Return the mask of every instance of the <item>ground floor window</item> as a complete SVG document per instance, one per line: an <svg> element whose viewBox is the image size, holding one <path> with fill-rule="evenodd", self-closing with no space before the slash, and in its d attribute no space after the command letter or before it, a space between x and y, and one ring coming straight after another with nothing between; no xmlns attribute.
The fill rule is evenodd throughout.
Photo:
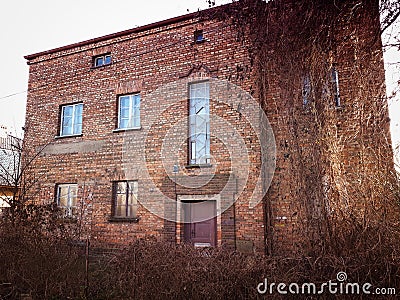
<svg viewBox="0 0 400 300"><path fill-rule="evenodd" d="M57 187L57 205L62 209L64 216L69 217L73 217L77 215L77 191L78 187L77 184L58 184Z"/></svg>
<svg viewBox="0 0 400 300"><path fill-rule="evenodd" d="M118 218L137 218L137 208L138 186L138 181L117 181L119 182L114 182L113 187L113 217Z"/></svg>

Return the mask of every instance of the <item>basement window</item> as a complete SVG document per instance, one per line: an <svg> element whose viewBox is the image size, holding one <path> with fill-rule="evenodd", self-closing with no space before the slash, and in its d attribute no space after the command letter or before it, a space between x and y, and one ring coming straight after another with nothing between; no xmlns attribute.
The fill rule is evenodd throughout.
<svg viewBox="0 0 400 300"><path fill-rule="evenodd" d="M196 30L194 33L194 42L197 43L201 43L205 41L203 33L203 30Z"/></svg>
<svg viewBox="0 0 400 300"><path fill-rule="evenodd" d="M72 218L77 216L77 184L58 184L57 187L56 202L58 206L62 211L64 217Z"/></svg>
<svg viewBox="0 0 400 300"><path fill-rule="evenodd" d="M118 181L113 183L113 212L112 217L119 219L137 219L137 210L138 200L137 202L138 194L138 181Z"/></svg>
<svg viewBox="0 0 400 300"><path fill-rule="evenodd" d="M102 54L104 55L97 56L93 58L93 66L94 68L103 66L111 64L112 60L111 54Z"/></svg>

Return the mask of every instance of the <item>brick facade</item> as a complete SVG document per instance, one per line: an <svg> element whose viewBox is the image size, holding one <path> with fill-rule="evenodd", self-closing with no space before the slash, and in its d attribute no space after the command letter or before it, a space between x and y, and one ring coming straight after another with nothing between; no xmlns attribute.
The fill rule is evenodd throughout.
<svg viewBox="0 0 400 300"><path fill-rule="evenodd" d="M291 133L286 125L280 123L275 110L264 109L276 137L276 172L269 191L267 182L272 178L271 166L275 164L275 144L270 142L271 136L257 110L257 100L252 97L256 79L254 74L246 69L250 61L246 44L237 39L237 31L220 19L203 20L195 13L77 44L27 56L30 71L27 108L25 144L30 153L41 151L34 163L34 172L39 180L28 196L33 203L49 203L56 200L57 184L77 184L78 217L86 234L90 234L93 241L126 244L138 238L150 238L179 243L185 239L181 205L187 201L216 201L216 244L232 250L265 252L266 240L282 247L293 246L297 223L296 208L300 201L292 192L300 180L291 168L290 143L285 142ZM188 136L189 95L188 88L190 83L208 81L210 85L210 144L211 164L207 166L191 166L188 162L189 149ZM138 206L137 219L113 219L113 181L133 180L138 182ZM129 130L118 130L118 96L140 92L140 128ZM61 106L83 102L82 134L60 138ZM357 128L353 118L349 117L354 110L337 111L340 127ZM343 73L342 96L346 100L347 80L351 81L351 68L344 61L340 68ZM102 54L111 54L112 64L93 68L93 59ZM276 100L284 94L272 83L271 94L266 98ZM355 157L358 147L349 149L340 159L344 162ZM205 40L199 43L194 42L194 31L203 30ZM301 135L298 142L306 145L313 139ZM268 157L262 156L262 148L267 144ZM377 70L381 79L383 68L380 62ZM358 162L349 162L345 169L351 168ZM299 124L302 117L307 119L303 112L299 112ZM272 232L267 231L267 223L274 228ZM173 165L179 165L178 172L173 172ZM381 60L381 51L374 59ZM346 130L345 135L351 136L351 132ZM265 106L271 108L272 101Z"/></svg>

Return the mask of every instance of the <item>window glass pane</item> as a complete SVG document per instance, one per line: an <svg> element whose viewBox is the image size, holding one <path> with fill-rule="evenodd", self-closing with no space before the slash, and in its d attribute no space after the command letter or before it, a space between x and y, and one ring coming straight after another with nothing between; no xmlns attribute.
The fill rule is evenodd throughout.
<svg viewBox="0 0 400 300"><path fill-rule="evenodd" d="M129 118L129 107L127 108L121 108L120 113L120 117L123 118Z"/></svg>
<svg viewBox="0 0 400 300"><path fill-rule="evenodd" d="M126 182L118 182L117 185L117 193L120 194L125 194L126 192Z"/></svg>
<svg viewBox="0 0 400 300"><path fill-rule="evenodd" d="M197 35L197 37L196 41L200 42L201 41L203 40L203 34L201 33Z"/></svg>
<svg viewBox="0 0 400 300"><path fill-rule="evenodd" d="M95 66L99 66L103 65L103 57L99 57L95 59Z"/></svg>
<svg viewBox="0 0 400 300"><path fill-rule="evenodd" d="M68 116L64 116L62 121L63 127L68 127L72 125L72 117Z"/></svg>
<svg viewBox="0 0 400 300"><path fill-rule="evenodd" d="M59 186L58 189L58 201L59 206L63 207L67 207L68 203L68 186Z"/></svg>
<svg viewBox="0 0 400 300"><path fill-rule="evenodd" d="M117 201L116 199L117 203L116 202L117 206L124 205L126 205L126 194L118 194L117 197Z"/></svg>
<svg viewBox="0 0 400 300"><path fill-rule="evenodd" d="M75 123L74 128L73 134L81 134L82 132L82 125L80 124L76 124Z"/></svg>
<svg viewBox="0 0 400 300"><path fill-rule="evenodd" d="M129 120L127 119L121 119L120 121L119 128L128 128L128 126Z"/></svg>
<svg viewBox="0 0 400 300"><path fill-rule="evenodd" d="M72 134L72 122L73 110L73 106L66 106L62 107L62 118L61 123L62 121L62 126L61 135L67 135Z"/></svg>
<svg viewBox="0 0 400 300"><path fill-rule="evenodd" d="M105 62L103 63L107 64L110 64L111 62L111 55L106 55L105 58Z"/></svg>
<svg viewBox="0 0 400 300"><path fill-rule="evenodd" d="M196 158L196 144L193 140L191 143L191 157L194 161Z"/></svg>
<svg viewBox="0 0 400 300"><path fill-rule="evenodd" d="M71 126L67 124L68 125L63 126L62 129L61 135L71 135L72 133L72 126Z"/></svg>
<svg viewBox="0 0 400 300"><path fill-rule="evenodd" d="M140 112L139 108L134 108L133 111L133 117L135 118L139 118L140 116Z"/></svg>
<svg viewBox="0 0 400 300"><path fill-rule="evenodd" d="M128 202L129 205L136 205L137 201L137 182L130 182L128 183L129 185Z"/></svg>
<svg viewBox="0 0 400 300"><path fill-rule="evenodd" d="M130 97L128 96L124 96L120 97L120 107L123 108L129 108L130 104Z"/></svg>
<svg viewBox="0 0 400 300"><path fill-rule="evenodd" d="M135 205L130 205L126 208L128 208L128 217L129 217L133 218L137 216L137 206Z"/></svg>
<svg viewBox="0 0 400 300"><path fill-rule="evenodd" d="M75 117L81 118L82 116L83 108L83 104L76 104L75 106L74 104L75 113L74 111Z"/></svg>
<svg viewBox="0 0 400 300"><path fill-rule="evenodd" d="M202 30L198 30L194 32L194 36L195 42L199 42L203 41L203 32Z"/></svg>
<svg viewBox="0 0 400 300"><path fill-rule="evenodd" d="M63 116L66 117L72 117L73 113L73 106L69 105L71 106L63 106L62 111L63 109Z"/></svg>
<svg viewBox="0 0 400 300"><path fill-rule="evenodd" d="M82 131L82 115L83 105L81 104L79 104L74 106L75 107L74 118L74 129L73 133L76 134L80 134Z"/></svg>
<svg viewBox="0 0 400 300"><path fill-rule="evenodd" d="M130 183L129 181L130 188L133 192L133 193L137 195L138 191L138 182L136 181L131 181Z"/></svg>
<svg viewBox="0 0 400 300"><path fill-rule="evenodd" d="M138 107L140 104L140 95L138 94L139 95L135 95L134 98L134 105Z"/></svg>
<svg viewBox="0 0 400 300"><path fill-rule="evenodd" d="M69 192L70 204L72 207L76 207L77 205L77 186L73 185L71 185L70 188Z"/></svg>
<svg viewBox="0 0 400 300"><path fill-rule="evenodd" d="M121 217L125 217L126 215L126 206L118 206L118 204L115 208L115 216Z"/></svg>
<svg viewBox="0 0 400 300"><path fill-rule="evenodd" d="M132 123L132 127L140 127L140 118L134 118Z"/></svg>

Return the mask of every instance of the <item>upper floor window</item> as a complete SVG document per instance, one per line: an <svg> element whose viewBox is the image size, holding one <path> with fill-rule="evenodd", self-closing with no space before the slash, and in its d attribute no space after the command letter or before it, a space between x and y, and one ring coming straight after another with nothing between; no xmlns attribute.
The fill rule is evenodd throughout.
<svg viewBox="0 0 400 300"><path fill-rule="evenodd" d="M82 133L82 121L83 103L76 103L78 104L65 105L61 107L61 117L60 136L77 135Z"/></svg>
<svg viewBox="0 0 400 300"><path fill-rule="evenodd" d="M339 78L337 69L334 67L333 67L331 72L332 76L332 82L333 92L335 104L336 107L340 107L341 105L340 95L339 90Z"/></svg>
<svg viewBox="0 0 400 300"><path fill-rule="evenodd" d="M137 218L137 208L138 186L138 181L119 181L113 183L113 217L120 218Z"/></svg>
<svg viewBox="0 0 400 300"><path fill-rule="evenodd" d="M118 100L118 128L121 129L137 128L140 127L140 94L133 94L129 95L120 96Z"/></svg>
<svg viewBox="0 0 400 300"><path fill-rule="evenodd" d="M98 67L111 64L112 60L111 58L111 54L104 54L106 55L102 55L94 57L93 62L93 67Z"/></svg>
<svg viewBox="0 0 400 300"><path fill-rule="evenodd" d="M209 109L209 82L202 82L190 84L190 88L189 129L189 164L210 164L210 132Z"/></svg>
<svg viewBox="0 0 400 300"><path fill-rule="evenodd" d="M194 42L196 43L200 43L204 41L205 41L203 33L203 30L196 30L194 33Z"/></svg>
<svg viewBox="0 0 400 300"><path fill-rule="evenodd" d="M63 211L63 215L67 217L72 217L76 216L77 212L77 184L61 184L57 185L57 199L56 197L57 204Z"/></svg>

